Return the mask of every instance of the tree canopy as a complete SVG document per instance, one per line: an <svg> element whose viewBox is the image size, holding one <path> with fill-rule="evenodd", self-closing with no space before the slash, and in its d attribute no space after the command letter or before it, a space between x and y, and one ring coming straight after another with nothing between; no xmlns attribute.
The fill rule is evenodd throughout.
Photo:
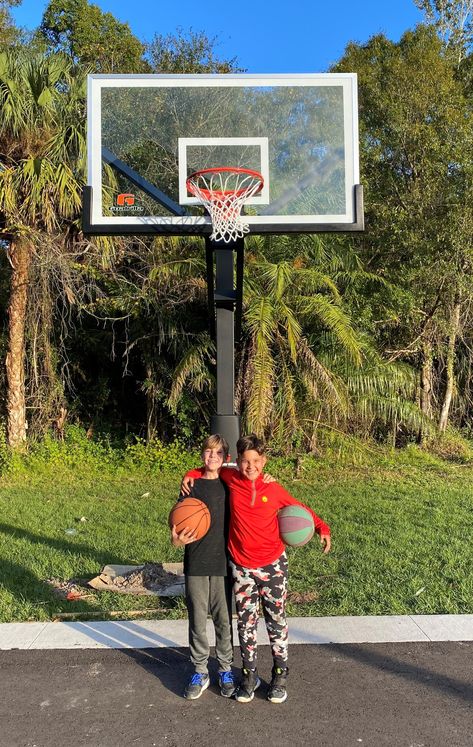
<svg viewBox="0 0 473 747"><path fill-rule="evenodd" d="M21 2L21 0L0 0L0 48L8 46L20 39L20 30L16 28L11 17L10 10L13 7L18 6Z"/></svg>
<svg viewBox="0 0 473 747"><path fill-rule="evenodd" d="M236 59L222 60L217 56L218 39L214 37L208 37L204 32L191 30L186 32L180 27L175 33L165 35L157 34L147 48L147 56L153 72L174 74L185 73L218 73L241 72L241 68L238 67Z"/></svg>
<svg viewBox="0 0 473 747"><path fill-rule="evenodd" d="M45 11L38 33L44 40L49 50L63 52L95 73L118 73L147 72L147 66L143 59L145 47L132 33L128 24L119 22L112 14L103 12L97 5L89 3L88 0L51 0Z"/></svg>
<svg viewBox="0 0 473 747"><path fill-rule="evenodd" d="M244 424L280 446L316 449L320 434L332 430L402 443L454 425L470 433L473 410L473 251L472 2L468 0L417 0L426 20L395 43L380 33L362 44L351 43L333 70L359 74L361 180L366 194L366 231L364 235L250 237L247 242L242 341L238 353L237 398ZM176 435L192 440L206 427L215 385L215 345L209 334L203 249L198 238L156 237L91 240L80 234L80 189L85 180L85 72L225 73L239 71L238 62L219 53L218 39L194 30L157 35L148 45L136 38L128 26L86 0L50 0L34 40L28 42L12 24L9 11L17 0L0 1L0 235L10 260L0 256L10 287L0 286L5 323L3 336L8 376L3 382L5 419L16 428L17 440L24 441L27 417L35 433L65 418L169 438Z"/></svg>

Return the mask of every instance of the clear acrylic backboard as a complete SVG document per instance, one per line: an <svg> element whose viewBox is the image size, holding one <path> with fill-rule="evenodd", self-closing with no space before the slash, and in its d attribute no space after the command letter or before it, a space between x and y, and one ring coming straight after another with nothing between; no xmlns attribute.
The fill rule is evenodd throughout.
<svg viewBox="0 0 473 747"><path fill-rule="evenodd" d="M191 172L208 168L233 167L255 170L263 175L264 187L245 204L244 213L251 234L363 230L363 209L359 185L357 83L355 74L227 75L91 75L88 79L88 182L84 202L84 232L94 234L134 234L145 233L209 235L212 231L208 214L185 186Z"/></svg>

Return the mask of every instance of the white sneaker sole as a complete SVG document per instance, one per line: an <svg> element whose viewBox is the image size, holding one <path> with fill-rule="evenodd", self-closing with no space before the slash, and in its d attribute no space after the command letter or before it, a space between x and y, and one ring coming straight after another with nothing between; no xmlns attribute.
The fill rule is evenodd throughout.
<svg viewBox="0 0 473 747"><path fill-rule="evenodd" d="M261 683L260 679L258 677L255 687L253 691L249 697L243 696L236 696L235 698L236 702L247 703L252 701L254 697L254 693L259 687Z"/></svg>
<svg viewBox="0 0 473 747"><path fill-rule="evenodd" d="M237 689L238 688L234 688L231 692L225 692L221 690L220 691L220 695L225 698L232 698L235 693Z"/></svg>
<svg viewBox="0 0 473 747"><path fill-rule="evenodd" d="M210 682L210 678L208 678L206 682L202 685L201 691L196 695L189 696L185 694L184 693L184 698L188 700L195 700L199 698L200 698L203 693L209 686Z"/></svg>
<svg viewBox="0 0 473 747"><path fill-rule="evenodd" d="M287 698L287 691L282 698L271 698L269 697L267 698L269 702L273 703L278 704L285 702Z"/></svg>
<svg viewBox="0 0 473 747"><path fill-rule="evenodd" d="M237 690L237 687L234 682L232 686L233 688L230 692L230 690L225 691L220 685L220 694L222 697L229 698L233 697Z"/></svg>

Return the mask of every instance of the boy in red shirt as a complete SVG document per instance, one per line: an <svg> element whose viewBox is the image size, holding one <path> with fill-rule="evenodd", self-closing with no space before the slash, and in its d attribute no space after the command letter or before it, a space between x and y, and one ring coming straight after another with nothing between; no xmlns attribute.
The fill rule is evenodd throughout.
<svg viewBox="0 0 473 747"><path fill-rule="evenodd" d="M260 684L257 669L257 629L259 600L262 607L273 656L272 678L267 697L270 702L281 703L287 699L286 683L288 671L288 630L285 608L288 570L285 546L279 535L278 510L287 505L302 505L276 482L264 483L262 475L266 460L264 444L255 434L238 439L237 448L239 470L221 468L220 477L230 488L230 523L228 547L234 583L235 600L238 616L238 629L243 668L243 677L235 697L238 702L250 702ZM330 529L309 507L304 506L311 513L325 553L330 551ZM200 477L200 471L194 470L186 474L186 478Z"/></svg>

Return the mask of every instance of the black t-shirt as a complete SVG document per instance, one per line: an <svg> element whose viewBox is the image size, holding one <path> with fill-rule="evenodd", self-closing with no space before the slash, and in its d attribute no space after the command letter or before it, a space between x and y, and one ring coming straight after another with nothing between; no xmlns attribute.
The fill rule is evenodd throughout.
<svg viewBox="0 0 473 747"><path fill-rule="evenodd" d="M202 539L185 546L184 563L184 571L185 575L202 576L227 576L227 552L229 504L228 499L228 489L220 479L200 479L195 480L191 493L192 497L198 498L207 505L210 512L211 523L208 532Z"/></svg>

